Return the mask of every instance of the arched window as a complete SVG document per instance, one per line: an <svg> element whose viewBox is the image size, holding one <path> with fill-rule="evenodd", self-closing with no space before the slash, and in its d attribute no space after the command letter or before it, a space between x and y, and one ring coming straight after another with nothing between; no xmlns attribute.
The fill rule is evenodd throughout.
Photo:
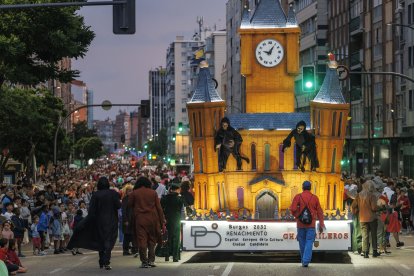
<svg viewBox="0 0 414 276"><path fill-rule="evenodd" d="M237 196L238 204L238 208L243 208L244 206L244 188L242 187L238 187L237 190Z"/></svg>
<svg viewBox="0 0 414 276"><path fill-rule="evenodd" d="M202 206L202 192L201 185L199 182L197 186L198 188L198 206L201 210Z"/></svg>
<svg viewBox="0 0 414 276"><path fill-rule="evenodd" d="M279 168L280 170L284 170L284 152L282 151L283 147L283 144L280 144L279 147Z"/></svg>
<svg viewBox="0 0 414 276"><path fill-rule="evenodd" d="M256 146L255 144L251 144L251 168L252 170L256 170L257 169L256 154Z"/></svg>
<svg viewBox="0 0 414 276"><path fill-rule="evenodd" d="M219 209L222 210L222 206L221 195L220 183L218 181L217 186L218 201L219 203Z"/></svg>
<svg viewBox="0 0 414 276"><path fill-rule="evenodd" d="M317 134L320 135L320 128L321 116L321 112L322 111L318 110L318 114L317 127Z"/></svg>
<svg viewBox="0 0 414 276"><path fill-rule="evenodd" d="M202 148L198 148L198 152L199 164L199 172L202 173L203 171L203 161Z"/></svg>
<svg viewBox="0 0 414 276"><path fill-rule="evenodd" d="M333 112L332 127L331 137L332 136L337 136L335 135L336 127L336 118L337 112L335 112L337 111Z"/></svg>
<svg viewBox="0 0 414 276"><path fill-rule="evenodd" d="M336 198L337 194L336 196L337 189L337 185L335 184L334 184L333 197L333 208L335 211L337 207L336 202Z"/></svg>
<svg viewBox="0 0 414 276"><path fill-rule="evenodd" d="M194 111L192 115L193 117L193 122L194 130L193 137L197 137L198 136L197 129L196 113Z"/></svg>
<svg viewBox="0 0 414 276"><path fill-rule="evenodd" d="M265 144L265 164L264 169L265 171L269 171L271 166L270 163L270 144Z"/></svg>
<svg viewBox="0 0 414 276"><path fill-rule="evenodd" d="M328 185L327 189L328 187L327 194L327 209L330 210L330 205L331 207L330 202L330 189L331 191L330 186L330 184L328 184Z"/></svg>
<svg viewBox="0 0 414 276"><path fill-rule="evenodd" d="M208 204L207 206L208 195L207 184L208 183L204 183L204 209L207 209Z"/></svg>
<svg viewBox="0 0 414 276"><path fill-rule="evenodd" d="M226 210L227 206L227 197L225 187L224 181L223 183L222 181L221 185L223 197L223 208L225 208Z"/></svg>
<svg viewBox="0 0 414 276"><path fill-rule="evenodd" d="M198 136L202 137L203 135L202 128L203 130L202 120L201 115L201 111L199 111L199 121L200 135Z"/></svg>
<svg viewBox="0 0 414 276"><path fill-rule="evenodd" d="M336 148L334 148L333 151L332 158L331 169L331 173L334 173L335 171L336 155Z"/></svg>
<svg viewBox="0 0 414 276"><path fill-rule="evenodd" d="M296 169L298 168L296 162L296 158L297 152L295 144L293 147L294 149L294 156L293 160L294 164L293 163L293 168Z"/></svg>
<svg viewBox="0 0 414 276"><path fill-rule="evenodd" d="M217 124L216 113L217 113L214 109L213 124L213 128L216 132L217 128Z"/></svg>
<svg viewBox="0 0 414 276"><path fill-rule="evenodd" d="M343 116L343 112L340 112L339 121L338 127L338 131L337 134L338 132L338 137L342 136L341 135L342 123Z"/></svg>

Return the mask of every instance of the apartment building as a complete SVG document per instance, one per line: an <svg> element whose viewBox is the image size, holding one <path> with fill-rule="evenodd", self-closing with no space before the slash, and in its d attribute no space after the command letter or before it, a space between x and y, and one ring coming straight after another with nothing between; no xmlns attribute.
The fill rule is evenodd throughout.
<svg viewBox="0 0 414 276"><path fill-rule="evenodd" d="M149 88L150 110L150 122L151 126L150 131L150 136L155 137L161 129L166 127L166 91L166 69L161 67L157 68L157 69L149 71Z"/></svg>

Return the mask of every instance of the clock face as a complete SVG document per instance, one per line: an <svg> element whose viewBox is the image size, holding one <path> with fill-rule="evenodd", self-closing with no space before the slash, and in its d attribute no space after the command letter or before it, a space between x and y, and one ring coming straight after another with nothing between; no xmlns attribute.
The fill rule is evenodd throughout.
<svg viewBox="0 0 414 276"><path fill-rule="evenodd" d="M284 50L282 45L277 41L273 39L265 39L258 44L255 52L257 61L263 66L268 67L273 67L278 65L282 60L284 56Z"/></svg>

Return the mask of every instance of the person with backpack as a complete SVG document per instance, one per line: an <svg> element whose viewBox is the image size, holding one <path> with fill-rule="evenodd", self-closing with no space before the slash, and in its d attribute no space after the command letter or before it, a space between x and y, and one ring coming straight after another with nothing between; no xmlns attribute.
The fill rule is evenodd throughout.
<svg viewBox="0 0 414 276"><path fill-rule="evenodd" d="M324 222L323 210L322 209L318 197L311 193L311 182L305 180L302 185L303 192L295 196L289 210L296 219L297 225L297 239L299 243L302 266L307 268L312 258L312 249L316 234L315 226L317 218L319 221L318 232L322 233L325 227Z"/></svg>

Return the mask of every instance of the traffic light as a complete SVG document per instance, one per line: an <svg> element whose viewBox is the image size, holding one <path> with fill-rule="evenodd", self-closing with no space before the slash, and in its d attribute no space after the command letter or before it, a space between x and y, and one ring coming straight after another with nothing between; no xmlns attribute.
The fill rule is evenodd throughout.
<svg viewBox="0 0 414 276"><path fill-rule="evenodd" d="M180 122L178 124L178 130L181 132L183 129L183 124L184 123Z"/></svg>
<svg viewBox="0 0 414 276"><path fill-rule="evenodd" d="M148 145L146 143L144 146L145 151L148 147Z"/></svg>
<svg viewBox="0 0 414 276"><path fill-rule="evenodd" d="M173 134L172 139L174 141L176 141L176 134Z"/></svg>
<svg viewBox="0 0 414 276"><path fill-rule="evenodd" d="M135 34L136 25L135 14L135 0L126 0L125 4L117 4L113 5L113 34ZM114 2L125 1L125 0L114 0Z"/></svg>
<svg viewBox="0 0 414 276"><path fill-rule="evenodd" d="M315 90L315 67L312 65L307 65L302 67L302 88L303 92L314 92Z"/></svg>
<svg viewBox="0 0 414 276"><path fill-rule="evenodd" d="M140 111L141 109L141 118L149 118L150 116L150 100L141 100Z"/></svg>

